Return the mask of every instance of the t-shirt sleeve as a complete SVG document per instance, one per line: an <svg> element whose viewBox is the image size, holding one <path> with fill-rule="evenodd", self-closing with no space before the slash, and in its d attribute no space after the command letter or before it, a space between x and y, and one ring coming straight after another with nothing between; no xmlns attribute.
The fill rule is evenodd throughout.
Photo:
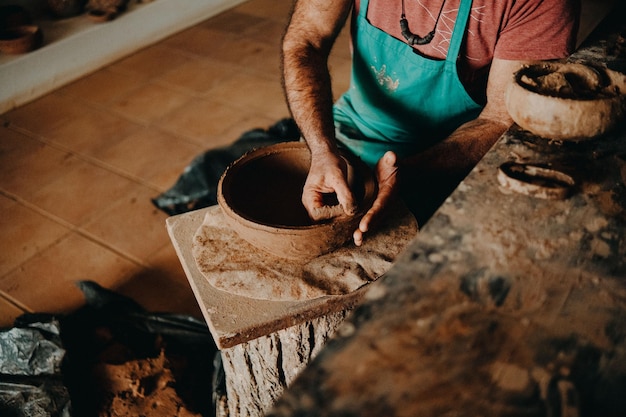
<svg viewBox="0 0 626 417"><path fill-rule="evenodd" d="M576 46L576 37L579 25L580 7L580 0L517 0L505 20L494 50L494 57L509 60L543 60L564 58L573 52Z"/></svg>

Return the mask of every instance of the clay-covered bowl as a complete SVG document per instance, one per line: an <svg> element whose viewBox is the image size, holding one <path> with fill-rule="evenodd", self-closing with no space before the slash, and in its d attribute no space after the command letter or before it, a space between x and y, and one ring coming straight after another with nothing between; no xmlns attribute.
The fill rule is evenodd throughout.
<svg viewBox="0 0 626 417"><path fill-rule="evenodd" d="M506 106L510 115L518 125L536 135L551 139L575 141L580 141L601 136L618 126L626 114L626 75L604 68L577 63L542 62L525 66L516 72L506 91Z"/></svg>
<svg viewBox="0 0 626 417"><path fill-rule="evenodd" d="M105 10L98 9L88 10L87 14L88 18L95 22L107 22L113 20L118 14L117 10L113 9Z"/></svg>
<svg viewBox="0 0 626 417"><path fill-rule="evenodd" d="M76 16L81 14L84 10L86 0L46 0L47 5L49 10L55 18L66 18Z"/></svg>
<svg viewBox="0 0 626 417"><path fill-rule="evenodd" d="M8 54L20 54L32 51L40 46L43 39L43 35L41 29L36 25L22 25L18 26L12 27L0 30L0 52Z"/></svg>
<svg viewBox="0 0 626 417"><path fill-rule="evenodd" d="M23 7L19 5L13 4L6 5L0 6L0 29L13 28L13 27L31 24L31 17L27 10Z"/></svg>
<svg viewBox="0 0 626 417"><path fill-rule="evenodd" d="M301 201L303 187L310 167L310 152L304 142L286 142L251 151L230 165L223 174L218 184L218 201L227 223L243 239L258 248L279 257L297 260L308 260L333 251L349 241L361 218L371 205L377 193L377 184L372 171L358 159L344 155L350 166L350 184L358 205L357 213L350 216L344 214L322 221L312 221Z"/></svg>

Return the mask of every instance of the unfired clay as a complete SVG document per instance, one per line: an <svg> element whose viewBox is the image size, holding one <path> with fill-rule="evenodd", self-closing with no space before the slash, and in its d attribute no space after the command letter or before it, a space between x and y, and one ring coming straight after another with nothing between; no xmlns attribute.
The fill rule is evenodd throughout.
<svg viewBox="0 0 626 417"><path fill-rule="evenodd" d="M574 179L568 175L557 170L535 165L514 163L508 162L499 167L497 178L501 186L505 190L511 191L539 198L561 200L567 198L570 194L575 184Z"/></svg>
<svg viewBox="0 0 626 417"><path fill-rule="evenodd" d="M603 135L618 125L626 114L626 75L606 69L571 63L566 64L545 62L524 67L516 73L506 92L506 104L508 112L516 123L523 128L537 135L553 139L579 141Z"/></svg>
<svg viewBox="0 0 626 417"><path fill-rule="evenodd" d="M325 217L332 218L317 222L312 220L301 202L302 191L310 165L310 153L305 143L297 142L288 142L255 150L245 155L229 167L221 178L218 187L218 202L225 215L226 222L245 240L260 249L279 257L298 260L303 259L311 259L338 248L350 239L362 216L371 205L377 191L376 182L372 172L362 162L355 160L350 161L354 172L351 186L358 206L353 216L343 215L333 216L339 213L338 207L328 209L329 213L320 213Z"/></svg>

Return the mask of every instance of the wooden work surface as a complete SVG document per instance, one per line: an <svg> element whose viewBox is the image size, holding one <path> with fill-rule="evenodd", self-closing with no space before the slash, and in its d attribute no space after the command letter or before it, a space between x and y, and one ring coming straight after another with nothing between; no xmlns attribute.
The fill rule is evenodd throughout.
<svg viewBox="0 0 626 417"><path fill-rule="evenodd" d="M276 301L255 299L219 290L212 286L199 270L192 253L192 242L194 235L200 226L207 211L220 209L215 206L171 217L166 220L167 228L182 265L214 339L219 349L225 349L320 316L352 307L359 299L361 292L357 291L346 296L326 296L306 301Z"/></svg>
<svg viewBox="0 0 626 417"><path fill-rule="evenodd" d="M553 142L514 128L505 134L444 204L386 276L370 286L363 301L277 403L268 416L576 416L623 416L626 409L626 172L626 129L623 124L620 130L605 137L577 144ZM570 174L577 181L570 196L563 200L541 199L502 189L497 179L498 167L507 162L543 164ZM584 47L573 59L604 61L623 72L624 61L604 59L606 36Z"/></svg>
<svg viewBox="0 0 626 417"><path fill-rule="evenodd" d="M307 263L293 261L294 267L284 269L283 260L256 249L242 240L226 226L225 230L221 228L224 221L219 205L167 218L167 229L203 314L218 347L224 349L333 313L351 309L362 296L362 286L389 269L395 256L414 238L418 228L414 218L403 205L397 205L395 215L386 222L383 227L370 236L368 241L358 248L350 242L340 249ZM309 284L328 275L339 285L340 278L324 270L329 263L342 268L355 269L353 275L347 274L345 285L350 286L315 292L311 297L293 299L256 297L255 290L260 294L262 284L283 285L285 290L295 285L297 280L304 284L305 278L297 275L298 268L306 268L307 275L318 274L307 278ZM212 256L217 250L216 259L224 257L236 259L239 263L234 262L236 269L228 269L224 262L217 264L215 275L209 278L198 266L193 249L193 242L199 228L207 219L221 226L205 228L203 233L211 233L216 244L207 247L202 256ZM235 276L233 290L222 289L220 279L228 280L228 276ZM375 264L376 268L356 282L360 269L370 267ZM268 269L268 257L275 260ZM246 274L238 273L244 267ZM245 285L246 292L240 288Z"/></svg>

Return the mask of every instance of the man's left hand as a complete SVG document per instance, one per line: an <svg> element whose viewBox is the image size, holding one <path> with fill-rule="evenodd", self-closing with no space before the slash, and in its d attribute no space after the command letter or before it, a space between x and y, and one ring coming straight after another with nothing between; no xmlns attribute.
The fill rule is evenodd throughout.
<svg viewBox="0 0 626 417"><path fill-rule="evenodd" d="M354 241L357 246L361 246L364 236L370 229L381 217L385 209L397 193L398 185L398 166L397 155L392 151L387 151L377 163L375 170L378 186L378 194L371 207L361 220L358 228L353 234Z"/></svg>

